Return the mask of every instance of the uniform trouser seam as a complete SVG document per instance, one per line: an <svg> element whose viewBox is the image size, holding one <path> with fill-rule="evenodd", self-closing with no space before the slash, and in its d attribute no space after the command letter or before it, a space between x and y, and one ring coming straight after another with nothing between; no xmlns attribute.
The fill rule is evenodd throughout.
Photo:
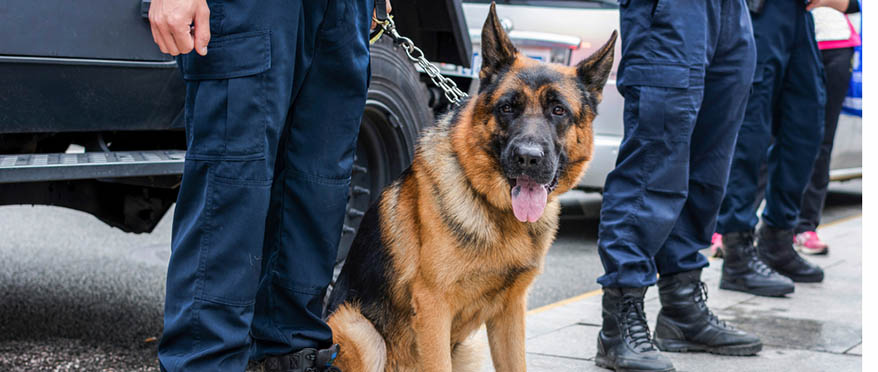
<svg viewBox="0 0 878 372"><path fill-rule="evenodd" d="M274 160L282 166L277 171L285 177L274 176L274 182L281 182L279 189L280 199L278 211L278 221L275 235L270 244L269 256L270 262L264 269L267 273L263 273L266 284L266 293L268 305L267 311L272 312L277 306L273 283L276 273L277 259L273 259L281 248L280 244L283 238L286 215L285 211L287 207L286 184L286 174L292 170L286 159L286 153L290 151L289 147L289 133L293 128L292 111L303 87L304 83L295 86L295 74L292 75L290 85L290 97L283 125L279 135L280 141ZM279 327L271 316L266 316L264 320L268 323L276 339L284 339ZM304 68L302 82L307 81L314 60ZM313 54L317 52L317 41L315 37L315 46ZM324 10L323 23L328 10Z"/></svg>
<svg viewBox="0 0 878 372"><path fill-rule="evenodd" d="M284 284L284 281L278 280L272 284L291 292L298 294L302 294L312 296L319 295L322 291L322 289L318 287L314 287L306 288L289 286ZM280 275L275 275L276 278L280 278ZM274 274L279 274L278 272L274 272Z"/></svg>
<svg viewBox="0 0 878 372"><path fill-rule="evenodd" d="M210 243L209 238L211 230L211 226L213 215L213 210L215 201L213 197L214 187L212 180L213 168L213 164L207 164L206 185L207 204L205 210L204 222L202 226L203 234L199 240L200 246L198 251L199 253L197 276L196 297L203 295L204 281L204 277L206 262L207 252L205 252Z"/></svg>
<svg viewBox="0 0 878 372"><path fill-rule="evenodd" d="M208 252L206 252L210 244L210 238L213 227L214 210L216 201L213 196L215 187L213 178L214 170L214 163L207 163L206 182L207 207L205 211L204 232L200 240L201 246L199 249L199 264L196 288L193 298L196 299L204 296L205 269ZM195 300L192 305L193 307L193 324L195 324L193 335L194 342L193 349L198 350L202 340L201 332L203 327L200 321L200 313L202 310L202 302Z"/></svg>
<svg viewBox="0 0 878 372"><path fill-rule="evenodd" d="M634 210L641 210L643 206L644 195L646 194L648 182L647 177L648 173L647 168L653 168L655 163L653 160L649 165L649 167L640 167L638 175L638 179L641 183L640 191L637 195L634 205L637 207ZM633 236L631 226L635 226L639 220L635 213L627 210L625 217L622 221L625 231L629 232L628 236ZM647 260L652 262L654 255L647 251L644 247L634 244L637 250L644 254L649 259ZM621 265L613 275L611 282L619 282L619 272L622 268ZM635 242L629 241L630 244ZM609 246L607 249L611 249Z"/></svg>
<svg viewBox="0 0 878 372"><path fill-rule="evenodd" d="M327 186L344 186L350 183L350 177L340 178L328 177L310 174L293 169L287 169L287 176L296 179L300 181L314 183ZM353 141L357 141L355 137Z"/></svg>
<svg viewBox="0 0 878 372"><path fill-rule="evenodd" d="M275 149L274 160L276 164L280 163L281 168L276 167L272 167L272 185L269 192L270 194L274 189L274 183L279 182L284 183L282 177L278 177L278 173L282 174L286 165L280 153L287 148L280 142L285 139L284 133L288 125L287 120L290 115L289 111L292 106L292 99L291 97L284 122L278 135L278 143ZM265 272L260 274L260 280L265 279L269 279L273 272L273 268L276 263L273 257L277 249L277 243L280 239L282 232L282 228L277 228L276 237L269 243L265 240L263 244L270 244L268 252L264 253L263 259L269 260L269 264L265 265ZM269 284L266 289L266 293L269 309L273 309L274 305L272 288ZM279 226L283 226L283 214L285 198L281 197L280 206ZM263 89L266 89L268 84L268 74L263 74L262 84ZM268 321L271 325L273 330L278 329L272 320L269 316ZM294 76L291 76L290 89L294 89ZM254 298L254 304L260 293L258 286ZM262 107L264 114L270 117L266 107ZM251 323L251 328L248 333L252 332L252 320ZM269 205L268 213L272 210ZM254 310L254 320L255 318L255 308ZM268 214L266 218L271 217ZM280 191L283 192L283 187Z"/></svg>
<svg viewBox="0 0 878 372"><path fill-rule="evenodd" d="M195 296L194 298L196 301L213 303L214 304L226 306L241 307L245 307L253 305L255 300L239 301L232 300L226 299L220 297L207 295L203 295L199 296Z"/></svg>
<svg viewBox="0 0 878 372"><path fill-rule="evenodd" d="M729 178L723 200L723 204L728 199L730 208L726 222L718 218L718 223L722 226L725 233L752 231L758 222L754 223L751 216L756 216L757 212L755 201L758 192L760 173L759 168L763 164L767 165L770 160L768 149L772 146L771 142L746 156L740 149L742 136L747 137L766 134L773 135L772 122L774 122L776 114L775 106L778 100L774 97L778 81L782 82L785 75L784 69L779 69L772 76L773 81L767 82L765 80L755 81L751 84L751 93L745 103L746 107L743 120L738 132L735 146L733 147ZM759 118L748 121L748 114L751 104L757 104L765 98L753 92L762 92L767 90L769 96L763 103L769 110L769 123L763 123ZM748 164L753 156L758 168L754 177ZM757 62L757 70L773 63L765 61L761 64ZM736 168L741 170L740 179L733 178ZM746 212L746 220L741 221L738 217ZM769 168L765 176L770 180L771 173ZM746 203L738 203L742 198ZM740 192L742 188L747 190Z"/></svg>

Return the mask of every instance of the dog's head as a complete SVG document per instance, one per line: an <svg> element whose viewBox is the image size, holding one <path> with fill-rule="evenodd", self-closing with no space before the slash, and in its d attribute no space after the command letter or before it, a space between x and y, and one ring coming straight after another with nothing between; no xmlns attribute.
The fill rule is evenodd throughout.
<svg viewBox="0 0 878 372"><path fill-rule="evenodd" d="M489 136L486 142L491 144L484 150L498 166L494 177L505 181L507 198L496 196L490 199L509 202L516 217L521 222L535 222L541 217L550 195L561 194L576 185L593 153L592 122L613 64L614 46L617 35L614 31L607 43L591 56L574 66L568 66L538 62L519 53L503 30L492 2L481 36L482 60L479 91L472 114L474 135Z"/></svg>

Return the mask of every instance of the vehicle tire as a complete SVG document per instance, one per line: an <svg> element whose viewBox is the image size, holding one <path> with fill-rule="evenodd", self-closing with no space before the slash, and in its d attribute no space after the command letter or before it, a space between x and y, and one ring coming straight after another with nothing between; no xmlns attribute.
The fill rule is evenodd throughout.
<svg viewBox="0 0 878 372"><path fill-rule="evenodd" d="M371 46L371 77L367 100L359 134L351 184L351 191L347 205L347 212L339 245L335 277L346 257L363 215L370 205L378 199L382 190L410 165L414 154L414 147L421 129L432 124L434 119L432 110L428 104L429 95L426 85L420 81L420 76L402 49L393 44L391 38L385 37Z"/></svg>

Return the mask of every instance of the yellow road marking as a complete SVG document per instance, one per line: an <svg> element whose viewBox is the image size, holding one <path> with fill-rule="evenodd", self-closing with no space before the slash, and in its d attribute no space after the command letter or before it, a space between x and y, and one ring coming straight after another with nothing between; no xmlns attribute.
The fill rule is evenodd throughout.
<svg viewBox="0 0 878 372"><path fill-rule="evenodd" d="M597 289L582 294L540 307L531 310L527 312L527 315L530 315L542 312L565 305L574 302L588 298L602 293L602 289Z"/></svg>
<svg viewBox="0 0 878 372"><path fill-rule="evenodd" d="M825 224L821 224L817 229L818 230L836 225L850 221L862 217L862 213L858 213L860 214L844 217L839 219Z"/></svg>
<svg viewBox="0 0 878 372"><path fill-rule="evenodd" d="M602 289L597 289L575 296L553 303L542 306L531 310L527 312L527 315L532 315L556 308L567 304L585 299L602 293ZM821 224L818 228L818 230L829 227L860 218L862 217L862 213L846 217L824 224ZM709 262L715 261L716 257L708 257Z"/></svg>

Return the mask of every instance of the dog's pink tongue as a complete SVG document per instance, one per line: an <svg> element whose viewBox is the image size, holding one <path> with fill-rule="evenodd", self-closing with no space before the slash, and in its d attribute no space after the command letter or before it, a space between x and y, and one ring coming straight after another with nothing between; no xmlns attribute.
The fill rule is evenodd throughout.
<svg viewBox="0 0 878 372"><path fill-rule="evenodd" d="M511 191L512 206L515 217L522 222L536 222L541 216L547 203L547 191L545 187L535 182L527 176L518 177L516 184Z"/></svg>

